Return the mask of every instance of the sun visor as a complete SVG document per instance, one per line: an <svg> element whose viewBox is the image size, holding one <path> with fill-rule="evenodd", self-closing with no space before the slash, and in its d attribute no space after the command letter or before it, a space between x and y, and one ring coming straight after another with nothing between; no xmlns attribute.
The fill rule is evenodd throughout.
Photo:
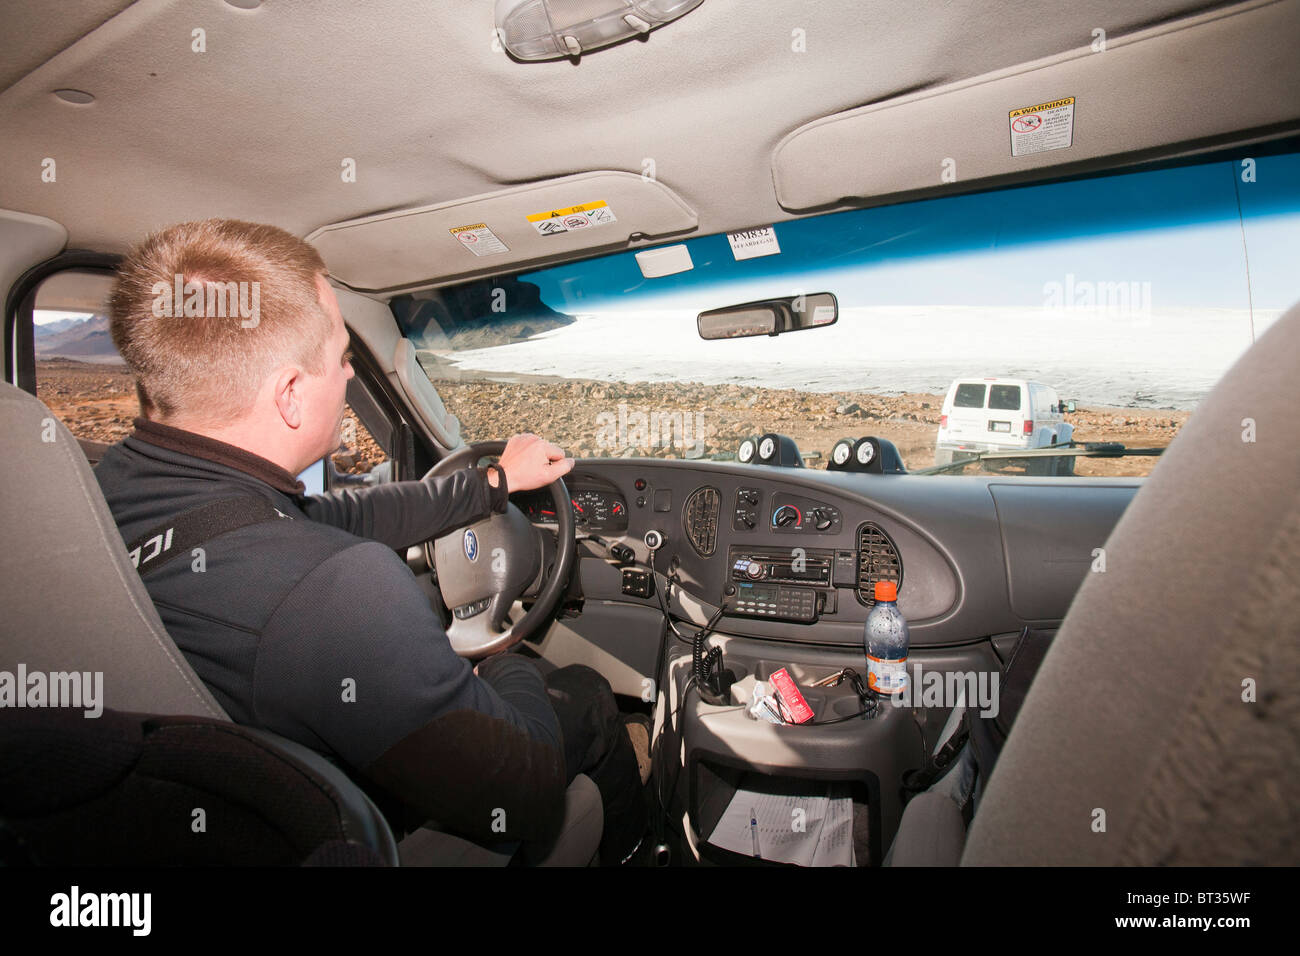
<svg viewBox="0 0 1300 956"><path fill-rule="evenodd" d="M442 204L389 212L324 226L306 237L320 252L333 276L356 290L394 291L433 279L445 282L568 258L592 250L624 247L631 236L659 237L691 231L699 226L696 213L666 185L637 174L618 171L596 171L512 188Z"/></svg>
<svg viewBox="0 0 1300 956"><path fill-rule="evenodd" d="M1300 60L1294 43L1300 35L1300 2L1284 0L1240 5L1107 40L1100 28L1083 48L1010 69L817 120L790 133L775 148L772 162L775 189L782 208L806 210L860 198L931 190L945 183L966 182L1276 126L1300 128Z"/></svg>

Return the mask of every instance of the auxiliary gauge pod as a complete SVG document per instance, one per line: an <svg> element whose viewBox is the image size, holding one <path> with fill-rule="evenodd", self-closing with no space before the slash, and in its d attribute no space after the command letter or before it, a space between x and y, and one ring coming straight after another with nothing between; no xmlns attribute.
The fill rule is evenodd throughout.
<svg viewBox="0 0 1300 956"><path fill-rule="evenodd" d="M795 468L805 467L803 458L794 439L773 432L761 435L753 435L742 440L737 452L737 460L743 464L767 464Z"/></svg>
<svg viewBox="0 0 1300 956"><path fill-rule="evenodd" d="M710 621L696 631L692 639L692 678L703 700L710 705L724 705L730 703L730 688L735 680L734 674L723 667L723 653L720 647L714 647L705 652L704 645L716 622L721 616L721 607ZM650 564L653 573L655 552L665 543L663 533L653 529L646 532L643 539L649 551ZM655 587L664 614L670 628L681 637L671 619L669 607L661 589ZM668 579L669 589L672 582Z"/></svg>
<svg viewBox="0 0 1300 956"><path fill-rule="evenodd" d="M898 474L906 471L897 448L892 441L869 436L857 439L845 438L838 440L832 450L827 465L828 471L851 471L884 474Z"/></svg>

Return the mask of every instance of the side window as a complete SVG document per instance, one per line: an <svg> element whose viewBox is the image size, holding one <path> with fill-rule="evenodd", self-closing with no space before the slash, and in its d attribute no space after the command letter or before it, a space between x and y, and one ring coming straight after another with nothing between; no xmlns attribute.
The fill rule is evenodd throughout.
<svg viewBox="0 0 1300 956"><path fill-rule="evenodd" d="M45 279L37 290L33 319L37 395L79 440L112 444L128 435L139 410L133 379L113 345L104 304L113 278L104 272L66 271Z"/></svg>
<svg viewBox="0 0 1300 956"><path fill-rule="evenodd" d="M114 444L129 435L140 412L134 379L113 344L105 304L114 277L105 272L69 270L44 279L37 291L33 317L37 394L89 452L98 451L91 443ZM389 424L357 378L350 380L339 449L331 458L336 474L331 475L331 484L366 483L388 480L389 459L394 440Z"/></svg>
<svg viewBox="0 0 1300 956"><path fill-rule="evenodd" d="M297 477L306 487L306 493L310 495L345 486L377 484L395 480L391 455L396 438L394 429L372 398L368 388L355 376L348 384L347 400L340 426L340 442L336 450L326 459L318 461Z"/></svg>
<svg viewBox="0 0 1300 956"><path fill-rule="evenodd" d="M347 401L340 429L340 447L331 457L331 486L381 483L396 478L392 473L392 455L396 441L396 433L389 419L373 396L369 387L357 373L348 383Z"/></svg>

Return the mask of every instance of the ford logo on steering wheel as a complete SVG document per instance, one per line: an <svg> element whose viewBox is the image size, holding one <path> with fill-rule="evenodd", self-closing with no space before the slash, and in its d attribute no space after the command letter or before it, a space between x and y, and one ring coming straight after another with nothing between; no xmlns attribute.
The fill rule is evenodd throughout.
<svg viewBox="0 0 1300 956"><path fill-rule="evenodd" d="M472 562L476 560L478 549L478 544L476 535L474 531L467 529L464 534L463 542L464 550L468 560Z"/></svg>

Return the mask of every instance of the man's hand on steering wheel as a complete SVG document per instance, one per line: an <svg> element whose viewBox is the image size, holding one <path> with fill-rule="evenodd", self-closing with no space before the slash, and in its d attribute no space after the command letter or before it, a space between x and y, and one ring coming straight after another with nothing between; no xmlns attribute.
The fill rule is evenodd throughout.
<svg viewBox="0 0 1300 956"><path fill-rule="evenodd" d="M510 438L498 461L499 466L505 474L508 491L512 492L532 490L546 486L569 472L574 466L574 459L567 457L562 449L533 433L521 433ZM496 486L496 475L490 473L489 481Z"/></svg>

